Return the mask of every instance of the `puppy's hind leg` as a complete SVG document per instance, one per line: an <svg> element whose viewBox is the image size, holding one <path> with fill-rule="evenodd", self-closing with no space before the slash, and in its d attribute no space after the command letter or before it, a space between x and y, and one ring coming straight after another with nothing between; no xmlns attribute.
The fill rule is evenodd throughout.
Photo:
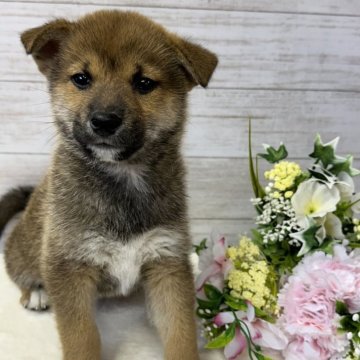
<svg viewBox="0 0 360 360"><path fill-rule="evenodd" d="M20 220L8 239L5 245L5 259L6 269L9 276L17 285L20 289L22 294L19 302L26 308L30 310L43 311L49 308L48 299L45 291L42 286L41 276L39 267L40 257L39 251L33 248L37 245L39 247L38 241L29 239L28 238L21 220ZM31 248L26 244L30 243L33 247Z"/></svg>
<svg viewBox="0 0 360 360"><path fill-rule="evenodd" d="M145 288L148 304L148 308L153 321L159 332L165 347L165 360L198 360L199 358L197 347L197 342L194 305L195 301L195 291L193 283L193 277L190 264L185 260L166 259L161 261L152 263L146 265L143 272Z"/></svg>
<svg viewBox="0 0 360 360"><path fill-rule="evenodd" d="M49 307L49 300L46 292L41 285L36 288L30 289L21 289L22 294L20 299L20 303L27 309L37 311L44 311L48 309Z"/></svg>

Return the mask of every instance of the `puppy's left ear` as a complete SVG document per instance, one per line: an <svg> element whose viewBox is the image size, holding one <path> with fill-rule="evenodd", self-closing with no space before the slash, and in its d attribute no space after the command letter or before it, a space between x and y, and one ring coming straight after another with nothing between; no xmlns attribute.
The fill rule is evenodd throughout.
<svg viewBox="0 0 360 360"><path fill-rule="evenodd" d="M174 45L180 62L186 71L189 76L191 82L192 82L191 87L198 85L205 87L207 86L214 71L218 63L218 59L216 55L208 50L199 45L193 43L183 39L175 35L172 35L171 38Z"/></svg>
<svg viewBox="0 0 360 360"><path fill-rule="evenodd" d="M21 40L27 53L32 55L40 70L44 75L48 77L54 64L55 60L59 54L60 48L63 42L70 32L72 23L63 19L59 19L39 27L30 29L21 34Z"/></svg>

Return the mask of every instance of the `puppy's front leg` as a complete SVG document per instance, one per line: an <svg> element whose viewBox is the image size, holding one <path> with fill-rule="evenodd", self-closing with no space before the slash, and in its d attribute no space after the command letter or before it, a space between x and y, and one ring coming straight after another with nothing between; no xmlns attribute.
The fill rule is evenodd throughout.
<svg viewBox="0 0 360 360"><path fill-rule="evenodd" d="M198 360L199 358L197 347L195 317L194 316L194 306L195 294L193 282L193 276L190 265L187 260L171 259L168 258L163 260L146 265L143 272L145 288L149 308L152 319L159 332L165 347L165 360Z"/></svg>
<svg viewBox="0 0 360 360"><path fill-rule="evenodd" d="M45 284L51 300L51 304L54 310L58 329L63 349L63 360L100 360L101 356L101 352L100 339L93 315L93 310L96 291L96 275L93 269L82 266L76 266L66 263L59 263L55 265L53 264L47 266Z"/></svg>

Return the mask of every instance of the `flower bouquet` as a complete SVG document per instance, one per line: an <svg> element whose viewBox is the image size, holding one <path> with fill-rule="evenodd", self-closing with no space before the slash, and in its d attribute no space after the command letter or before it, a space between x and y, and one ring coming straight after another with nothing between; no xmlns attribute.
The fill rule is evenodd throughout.
<svg viewBox="0 0 360 360"><path fill-rule="evenodd" d="M225 358L234 360L246 352L248 359L324 360L333 359L360 359L360 249L360 225L356 215L360 210L360 194L355 192L353 177L360 174L352 165L353 156L341 157L335 154L338 138L324 145L319 135L315 139L314 149L310 156L315 163L308 169L302 169L298 163L287 161L288 151L282 143L278 149L265 145L265 154L258 154L254 162L251 151L251 127L249 133L249 154L250 172L255 198L251 200L255 207L257 214L251 237L242 236L238 246L228 246L225 237L212 234L212 244L208 247L205 239L195 248L200 257L200 273L196 280L197 298L197 314L202 324L202 335L206 340L208 349L224 349ZM257 168L258 156L264 159L273 166L265 172L266 186L261 185Z"/></svg>

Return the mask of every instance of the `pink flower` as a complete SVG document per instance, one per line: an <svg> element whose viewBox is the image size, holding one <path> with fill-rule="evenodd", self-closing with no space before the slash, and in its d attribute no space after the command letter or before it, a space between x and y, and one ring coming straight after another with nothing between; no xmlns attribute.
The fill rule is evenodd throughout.
<svg viewBox="0 0 360 360"><path fill-rule="evenodd" d="M359 291L360 277L359 257L355 256L351 257L347 255L344 247L339 245L334 247L334 256L330 256L321 252L317 252L306 257L294 270L293 274L279 294L279 304L282 308L282 315L278 322L289 336L290 342L283 354L287 360L312 360L326 360L345 351L349 343L344 334L340 334L337 330L339 326L339 318L335 310L337 300L345 302L353 312L359 311L360 297Z"/></svg>
<svg viewBox="0 0 360 360"><path fill-rule="evenodd" d="M340 280L343 296L343 301L347 304L348 308L351 313L355 313L360 312L360 250L356 249L351 255L348 255L345 248L339 245L334 247L334 259L335 261L330 264L330 269L336 272Z"/></svg>
<svg viewBox="0 0 360 360"><path fill-rule="evenodd" d="M199 276L197 277L196 282L196 289L199 293L201 291L205 283L208 282L222 291L224 286L224 279L232 268L232 264L226 256L227 242L224 236L218 235L213 232L211 235L213 245L211 253L208 252L207 256L203 254L200 258L201 260L205 259L205 264L199 264L203 269Z"/></svg>
<svg viewBox="0 0 360 360"><path fill-rule="evenodd" d="M316 360L323 359L323 356L318 356L323 351L319 347L314 340L307 341L301 338L295 338L288 346L283 352L284 358L287 360ZM326 359L326 354L325 357Z"/></svg>
<svg viewBox="0 0 360 360"><path fill-rule="evenodd" d="M240 311L235 312L237 318L242 320L247 326L250 332L251 337L254 343L265 349L269 349L278 351L286 348L288 341L286 337L278 327L260 319L255 318L255 314L254 307L248 302L248 309L247 313ZM225 347L224 352L226 359L233 360L237 358L247 346L247 342L245 337L237 326L234 339ZM221 326L235 322L235 317L233 312L221 312L215 317L214 322L217 326Z"/></svg>

